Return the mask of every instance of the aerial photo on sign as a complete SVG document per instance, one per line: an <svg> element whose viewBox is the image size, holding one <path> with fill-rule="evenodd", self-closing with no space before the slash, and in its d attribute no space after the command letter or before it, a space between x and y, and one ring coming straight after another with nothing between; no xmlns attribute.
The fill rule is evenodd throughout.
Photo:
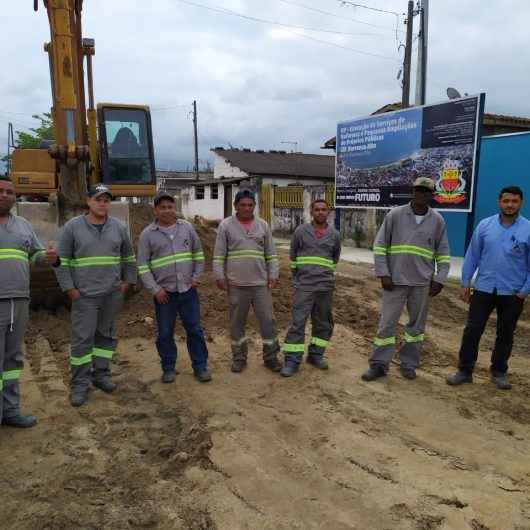
<svg viewBox="0 0 530 530"><path fill-rule="evenodd" d="M419 176L433 179L436 186L433 206L438 209L450 211L471 211L475 176L478 165L478 153L479 127L486 97L482 94L433 105L410 108L339 123L337 129L337 144L335 201L337 206L355 208L389 208L407 203L411 197L411 185Z"/></svg>

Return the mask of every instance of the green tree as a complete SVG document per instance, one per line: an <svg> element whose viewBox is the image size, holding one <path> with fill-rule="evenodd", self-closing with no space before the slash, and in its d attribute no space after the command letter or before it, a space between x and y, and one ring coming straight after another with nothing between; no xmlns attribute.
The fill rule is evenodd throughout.
<svg viewBox="0 0 530 530"><path fill-rule="evenodd" d="M28 129L31 132L15 131L16 136L15 143L17 148L25 148L29 149L34 148L39 148L43 140L54 140L54 128L51 113L44 113L41 115L33 115L32 118L41 122L38 127ZM7 154L0 158L0 161L7 164L8 160Z"/></svg>

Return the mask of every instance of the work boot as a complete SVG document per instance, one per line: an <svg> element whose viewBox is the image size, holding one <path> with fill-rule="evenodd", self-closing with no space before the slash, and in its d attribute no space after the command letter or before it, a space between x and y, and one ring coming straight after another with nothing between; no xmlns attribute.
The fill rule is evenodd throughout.
<svg viewBox="0 0 530 530"><path fill-rule="evenodd" d="M297 362L290 360L286 360L285 364L284 365L281 369L280 371L280 375L284 377L290 377L294 375L295 375L299 368L299 364Z"/></svg>
<svg viewBox="0 0 530 530"><path fill-rule="evenodd" d="M325 370L329 369L329 366L326 360L323 355L321 355L309 354L307 357L306 362L321 370Z"/></svg>
<svg viewBox="0 0 530 530"><path fill-rule="evenodd" d="M242 359L234 359L231 366L231 371L235 373L239 373L243 371L246 368L247 364L246 360Z"/></svg>
<svg viewBox="0 0 530 530"><path fill-rule="evenodd" d="M409 380L414 380L417 376L416 372L414 368L400 366L400 371L403 377Z"/></svg>
<svg viewBox="0 0 530 530"><path fill-rule="evenodd" d="M209 382L213 379L212 378L211 374L207 368L200 370L194 372L194 375L197 380L198 381L202 383Z"/></svg>
<svg viewBox="0 0 530 530"><path fill-rule="evenodd" d="M447 384L453 386L457 386L466 383L473 383L473 377L471 373L466 372L462 370L457 370L455 373L447 377L446 380Z"/></svg>
<svg viewBox="0 0 530 530"><path fill-rule="evenodd" d="M491 381L496 385L498 389L507 390L511 389L512 385L509 383L507 373L493 372L491 374Z"/></svg>
<svg viewBox="0 0 530 530"><path fill-rule="evenodd" d="M19 428L31 428L37 424L37 419L32 415L23 415L19 414L11 417L3 417L1 424L7 426Z"/></svg>
<svg viewBox="0 0 530 530"><path fill-rule="evenodd" d="M369 382L385 376L386 376L386 372L382 366L370 366L369 369L362 374L362 380Z"/></svg>
<svg viewBox="0 0 530 530"><path fill-rule="evenodd" d="M112 393L116 390L117 386L110 378L105 378L103 379L95 380L93 381L93 385L106 393Z"/></svg>
<svg viewBox="0 0 530 530"><path fill-rule="evenodd" d="M175 372L173 371L164 371L161 378L161 381L166 384L173 383L175 379Z"/></svg>
<svg viewBox="0 0 530 530"><path fill-rule="evenodd" d="M79 407L86 403L88 396L88 389L73 389L71 392L70 397L70 401L71 405L75 407Z"/></svg>
<svg viewBox="0 0 530 530"><path fill-rule="evenodd" d="M264 362L264 366L273 372L278 372L282 369L282 365L280 361L275 356L274 358L265 360Z"/></svg>

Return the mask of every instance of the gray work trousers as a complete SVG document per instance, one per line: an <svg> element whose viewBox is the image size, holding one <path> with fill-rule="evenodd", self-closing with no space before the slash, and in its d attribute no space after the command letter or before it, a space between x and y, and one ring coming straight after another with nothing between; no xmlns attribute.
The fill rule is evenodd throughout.
<svg viewBox="0 0 530 530"><path fill-rule="evenodd" d="M314 292L295 289L294 293L292 313L292 322L285 339L283 350L286 361L301 362L305 349L305 328L307 320L311 316L312 335L307 355L316 356L323 356L331 338L334 326L332 311L333 297L333 290Z"/></svg>
<svg viewBox="0 0 530 530"><path fill-rule="evenodd" d="M273 303L270 289L266 286L230 286L228 290L230 306L230 330L233 360L247 360L248 346L245 332L247 319L250 307L252 306L259 325L263 348L263 361L269 361L275 359L280 349L277 337L277 327L273 311Z"/></svg>
<svg viewBox="0 0 530 530"><path fill-rule="evenodd" d="M85 390L89 387L91 380L100 381L111 377L110 363L117 344L115 320L123 304L123 296L120 290L116 290L105 295L93 297L82 297L72 303L71 314L72 329L71 350L71 386L73 390Z"/></svg>
<svg viewBox="0 0 530 530"><path fill-rule="evenodd" d="M3 417L10 418L20 415L20 389L19 380L23 367L24 354L23 349L23 341L29 318L29 300L22 298L16 299L0 299L0 423Z"/></svg>
<svg viewBox="0 0 530 530"><path fill-rule="evenodd" d="M429 294L430 286L402 286L396 285L392 291L383 290L381 314L376 338L374 340L374 348L369 360L370 366L382 366L386 372L395 353L396 337L396 330L399 319L406 304L409 320L405 328L404 342L399 353L402 368L415 369L419 367L430 298Z"/></svg>

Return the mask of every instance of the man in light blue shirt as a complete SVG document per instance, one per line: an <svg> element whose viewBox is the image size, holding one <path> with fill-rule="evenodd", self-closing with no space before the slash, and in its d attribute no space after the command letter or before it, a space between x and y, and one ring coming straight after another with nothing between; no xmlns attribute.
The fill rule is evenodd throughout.
<svg viewBox="0 0 530 530"><path fill-rule="evenodd" d="M500 213L482 220L474 231L472 239L466 253L462 273L462 295L464 300L470 303L468 319L464 331L459 356L459 370L447 379L447 384L454 385L472 382L472 373L477 359L480 340L493 309L497 310L497 336L491 359L491 379L501 389L510 389L511 385L507 379L508 361L511 354L515 329L524 305L524 301L530 292L530 221L519 214L523 201L523 192L519 187L512 186L501 189L498 202ZM474 291L471 295L472 279L478 268Z"/></svg>

